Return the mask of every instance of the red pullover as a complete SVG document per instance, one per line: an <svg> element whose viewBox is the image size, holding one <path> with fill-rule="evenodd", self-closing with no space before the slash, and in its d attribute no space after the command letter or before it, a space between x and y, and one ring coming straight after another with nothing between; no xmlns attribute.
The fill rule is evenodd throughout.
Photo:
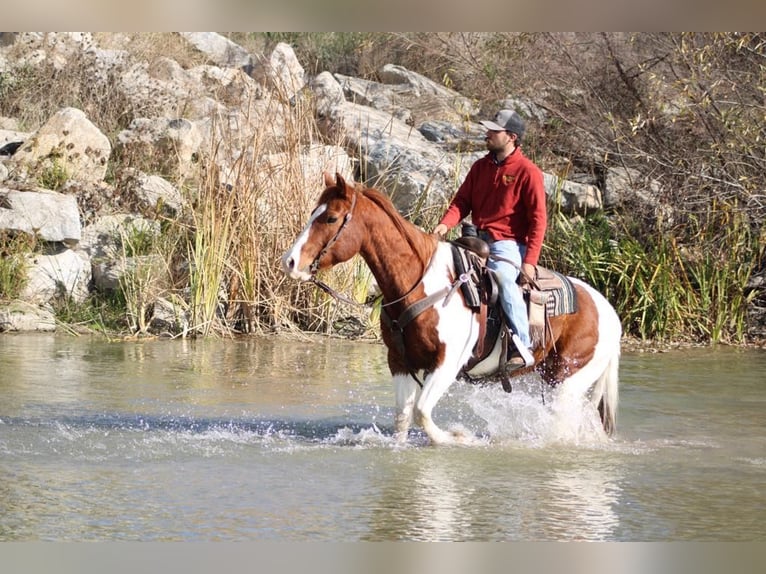
<svg viewBox="0 0 766 574"><path fill-rule="evenodd" d="M495 163L494 156L491 152L474 163L440 222L450 229L471 213L473 223L480 230L486 231L493 240L510 239L527 246L523 262L537 265L547 224L546 198L542 173L538 167L522 153L519 147L499 165Z"/></svg>

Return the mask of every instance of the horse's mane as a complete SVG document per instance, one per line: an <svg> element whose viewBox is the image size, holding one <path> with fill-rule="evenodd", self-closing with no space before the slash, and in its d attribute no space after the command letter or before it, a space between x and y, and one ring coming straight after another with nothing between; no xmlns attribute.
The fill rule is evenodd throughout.
<svg viewBox="0 0 766 574"><path fill-rule="evenodd" d="M404 237L412 248L420 257L424 265L427 265L430 254L426 254L426 250L427 242L423 241L426 236L423 231L418 228L411 222L402 216L392 202L388 195L378 189L372 188L365 188L362 192L364 196L369 199L386 213L400 232Z"/></svg>

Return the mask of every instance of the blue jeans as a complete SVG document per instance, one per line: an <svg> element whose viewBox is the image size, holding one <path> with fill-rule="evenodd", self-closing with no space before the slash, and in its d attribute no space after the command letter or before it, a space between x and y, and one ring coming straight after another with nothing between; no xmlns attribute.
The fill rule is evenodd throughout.
<svg viewBox="0 0 766 574"><path fill-rule="evenodd" d="M502 240L490 243L490 258L487 266L495 271L500 287L501 304L514 332L518 335L521 341L526 347L530 347L531 343L527 309L521 289L516 282L520 272L519 268L509 263L492 259L495 255L512 261L520 267L527 247L512 240Z"/></svg>

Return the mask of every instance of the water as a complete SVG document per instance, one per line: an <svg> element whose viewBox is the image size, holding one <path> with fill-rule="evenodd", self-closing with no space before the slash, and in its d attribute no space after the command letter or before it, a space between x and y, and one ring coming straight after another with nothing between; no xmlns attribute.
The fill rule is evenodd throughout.
<svg viewBox="0 0 766 574"><path fill-rule="evenodd" d="M766 537L766 428L764 382L766 351L721 348L624 355L621 368L621 400L616 438L601 441L593 413L570 413L565 425L555 425L549 397L543 402L536 379L520 382L510 396L499 389L458 383L436 408L435 417L441 426L469 429L482 439L476 447L432 448L419 430L403 448L392 441L393 398L382 345L324 339L308 342L278 340L106 342L98 339L42 335L0 336L0 541L125 541L389 541L396 540L461 541L599 540L614 541L763 541Z"/></svg>

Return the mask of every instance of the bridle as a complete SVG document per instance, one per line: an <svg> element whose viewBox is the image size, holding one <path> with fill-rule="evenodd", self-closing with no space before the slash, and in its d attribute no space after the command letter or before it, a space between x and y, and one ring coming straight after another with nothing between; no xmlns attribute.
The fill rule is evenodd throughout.
<svg viewBox="0 0 766 574"><path fill-rule="evenodd" d="M452 284L410 305L395 319L391 318L386 309L391 306L404 300L416 290L431 267L436 258L434 253L424 268L423 272L414 285L401 296L394 300L381 302L381 320L388 326L391 331L394 343L398 348L406 369L422 389L423 384L415 371L409 363L404 345L404 328L419 315L441 300L445 306L461 284L468 281L468 275L464 273L454 280ZM319 267L319 261L338 240L341 234L352 218L357 198L357 193L355 190L351 203L351 207L344 217L343 221L336 232L319 252L309 267L310 276L309 281L339 301L358 307L369 307L371 303L360 303L339 293L331 287L316 277Z"/></svg>
<svg viewBox="0 0 766 574"><path fill-rule="evenodd" d="M353 213L357 198L356 190L352 198L351 207L344 217L343 221L336 232L319 252L309 267L311 276L309 281L339 301L355 306L362 307L368 307L371 303L360 303L340 293L316 277L320 260L337 240L342 232L353 217ZM402 301L408 297L418 287L434 260L434 253L424 269L423 273L416 283L405 293L400 297L394 300L382 303L380 307L385 308Z"/></svg>
<svg viewBox="0 0 766 574"><path fill-rule="evenodd" d="M325 255L330 248L338 239L340 235L352 218L355 205L356 205L357 193L355 190L352 198L351 207L344 217L343 221L333 237L327 242L317 255L309 267L309 270L313 279L318 271L320 259Z"/></svg>
<svg viewBox="0 0 766 574"><path fill-rule="evenodd" d="M326 254L330 248L338 239L340 235L352 218L358 192L354 191L350 208L344 217L343 221L334 235L323 247L312 262L309 267L310 276L309 281L322 290L336 299L347 304L360 307L364 307L368 304L361 304L354 300L340 293L316 277L319 267L319 260Z"/></svg>

